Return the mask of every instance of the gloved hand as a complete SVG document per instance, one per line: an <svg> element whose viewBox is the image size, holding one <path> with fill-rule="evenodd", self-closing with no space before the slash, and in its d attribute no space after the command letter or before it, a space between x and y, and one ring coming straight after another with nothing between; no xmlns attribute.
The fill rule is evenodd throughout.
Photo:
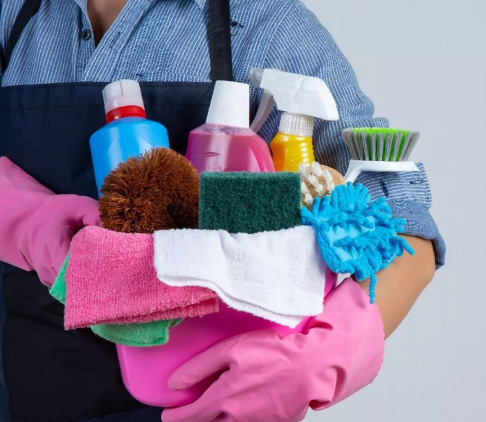
<svg viewBox="0 0 486 422"><path fill-rule="evenodd" d="M56 195L38 182L5 157L0 157L0 260L27 271L35 270L44 284L51 286L68 253L70 242L75 233L86 225L100 225L97 202L91 198L73 195Z"/></svg>
<svg viewBox="0 0 486 422"><path fill-rule="evenodd" d="M313 319L307 332L303 334L293 334L282 338L274 331L257 331L232 338L220 343L188 362L175 372L169 380L169 386L176 390L188 388L210 375L225 371L196 402L179 408L163 410L162 418L163 422L213 422L217 421L234 422L296 422L304 419L309 406L315 410L325 409L350 396L373 381L381 366L384 350L384 336L382 320L377 307L371 304L369 298L353 279L347 279L331 293L325 302L324 313Z"/></svg>

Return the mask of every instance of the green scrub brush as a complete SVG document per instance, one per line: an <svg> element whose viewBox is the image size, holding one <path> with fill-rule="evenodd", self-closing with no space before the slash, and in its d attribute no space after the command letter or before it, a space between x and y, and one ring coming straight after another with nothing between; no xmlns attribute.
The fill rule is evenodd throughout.
<svg viewBox="0 0 486 422"><path fill-rule="evenodd" d="M357 128L343 130L343 136L352 157L348 170L345 176L347 182L354 182L362 171L383 172L397 172L420 171L413 162L408 160L412 151L417 143L420 136L419 132L414 132L406 130L383 128Z"/></svg>

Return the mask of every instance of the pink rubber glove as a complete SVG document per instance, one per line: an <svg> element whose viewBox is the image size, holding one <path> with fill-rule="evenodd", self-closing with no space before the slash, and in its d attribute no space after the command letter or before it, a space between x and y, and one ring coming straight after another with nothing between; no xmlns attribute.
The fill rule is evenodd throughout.
<svg viewBox="0 0 486 422"><path fill-rule="evenodd" d="M372 382L380 370L384 352L384 336L382 320L377 307L370 304L370 299L354 280L347 279L333 291L325 302L325 311L313 320L307 334L293 334L282 338L274 331L257 331L232 338L220 343L188 362L175 372L169 380L169 387L178 390L186 388L211 375L226 370L195 403L178 408L164 410L162 417L163 422L295 422L303 420L309 407L319 410L329 407L348 397Z"/></svg>
<svg viewBox="0 0 486 422"><path fill-rule="evenodd" d="M52 285L68 253L70 242L75 233L86 225L101 225L96 201L91 198L73 195L56 195L42 185L5 157L0 157L0 260L27 271L35 270L42 282L48 286Z"/></svg>

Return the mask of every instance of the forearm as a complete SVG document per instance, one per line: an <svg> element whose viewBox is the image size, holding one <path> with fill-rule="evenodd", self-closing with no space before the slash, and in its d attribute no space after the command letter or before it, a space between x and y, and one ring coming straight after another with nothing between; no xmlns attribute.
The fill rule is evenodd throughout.
<svg viewBox="0 0 486 422"><path fill-rule="evenodd" d="M376 303L382 316L386 338L390 336L403 321L422 292L433 278L435 271L435 259L433 247L431 241L416 237L407 236L403 236L409 243L415 251L415 255L411 255L406 253L401 257L396 259L389 267L377 274L378 280L376 291ZM369 279L360 283L361 288L368 292L369 286Z"/></svg>

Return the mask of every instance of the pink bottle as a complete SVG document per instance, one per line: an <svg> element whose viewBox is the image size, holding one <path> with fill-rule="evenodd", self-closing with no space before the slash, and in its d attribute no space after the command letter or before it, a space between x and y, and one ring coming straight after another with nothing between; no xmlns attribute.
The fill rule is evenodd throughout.
<svg viewBox="0 0 486 422"><path fill-rule="evenodd" d="M167 381L171 374L184 363L221 341L234 336L255 330L274 329L285 335L303 331L310 319L304 319L298 327L291 329L249 314L232 309L220 301L218 313L199 318L187 318L179 325L171 329L169 342L162 346L147 348L139 348L117 345L118 354L124 383L130 393L139 401L149 405L163 407L175 407L191 403L198 399L215 379L209 379L192 388L182 391L173 391L168 388ZM190 134L187 156L199 171L274 171L273 163L266 143L248 128L249 118L249 85L227 82L217 82L215 89L207 123ZM335 276L328 271L326 278L326 293L335 285Z"/></svg>
<svg viewBox="0 0 486 422"><path fill-rule="evenodd" d="M265 141L250 129L249 122L249 85L235 82L218 81L216 84L206 123L190 133L186 156L200 173L204 171L221 172L249 171L254 172L271 172L275 171L269 148Z"/></svg>

